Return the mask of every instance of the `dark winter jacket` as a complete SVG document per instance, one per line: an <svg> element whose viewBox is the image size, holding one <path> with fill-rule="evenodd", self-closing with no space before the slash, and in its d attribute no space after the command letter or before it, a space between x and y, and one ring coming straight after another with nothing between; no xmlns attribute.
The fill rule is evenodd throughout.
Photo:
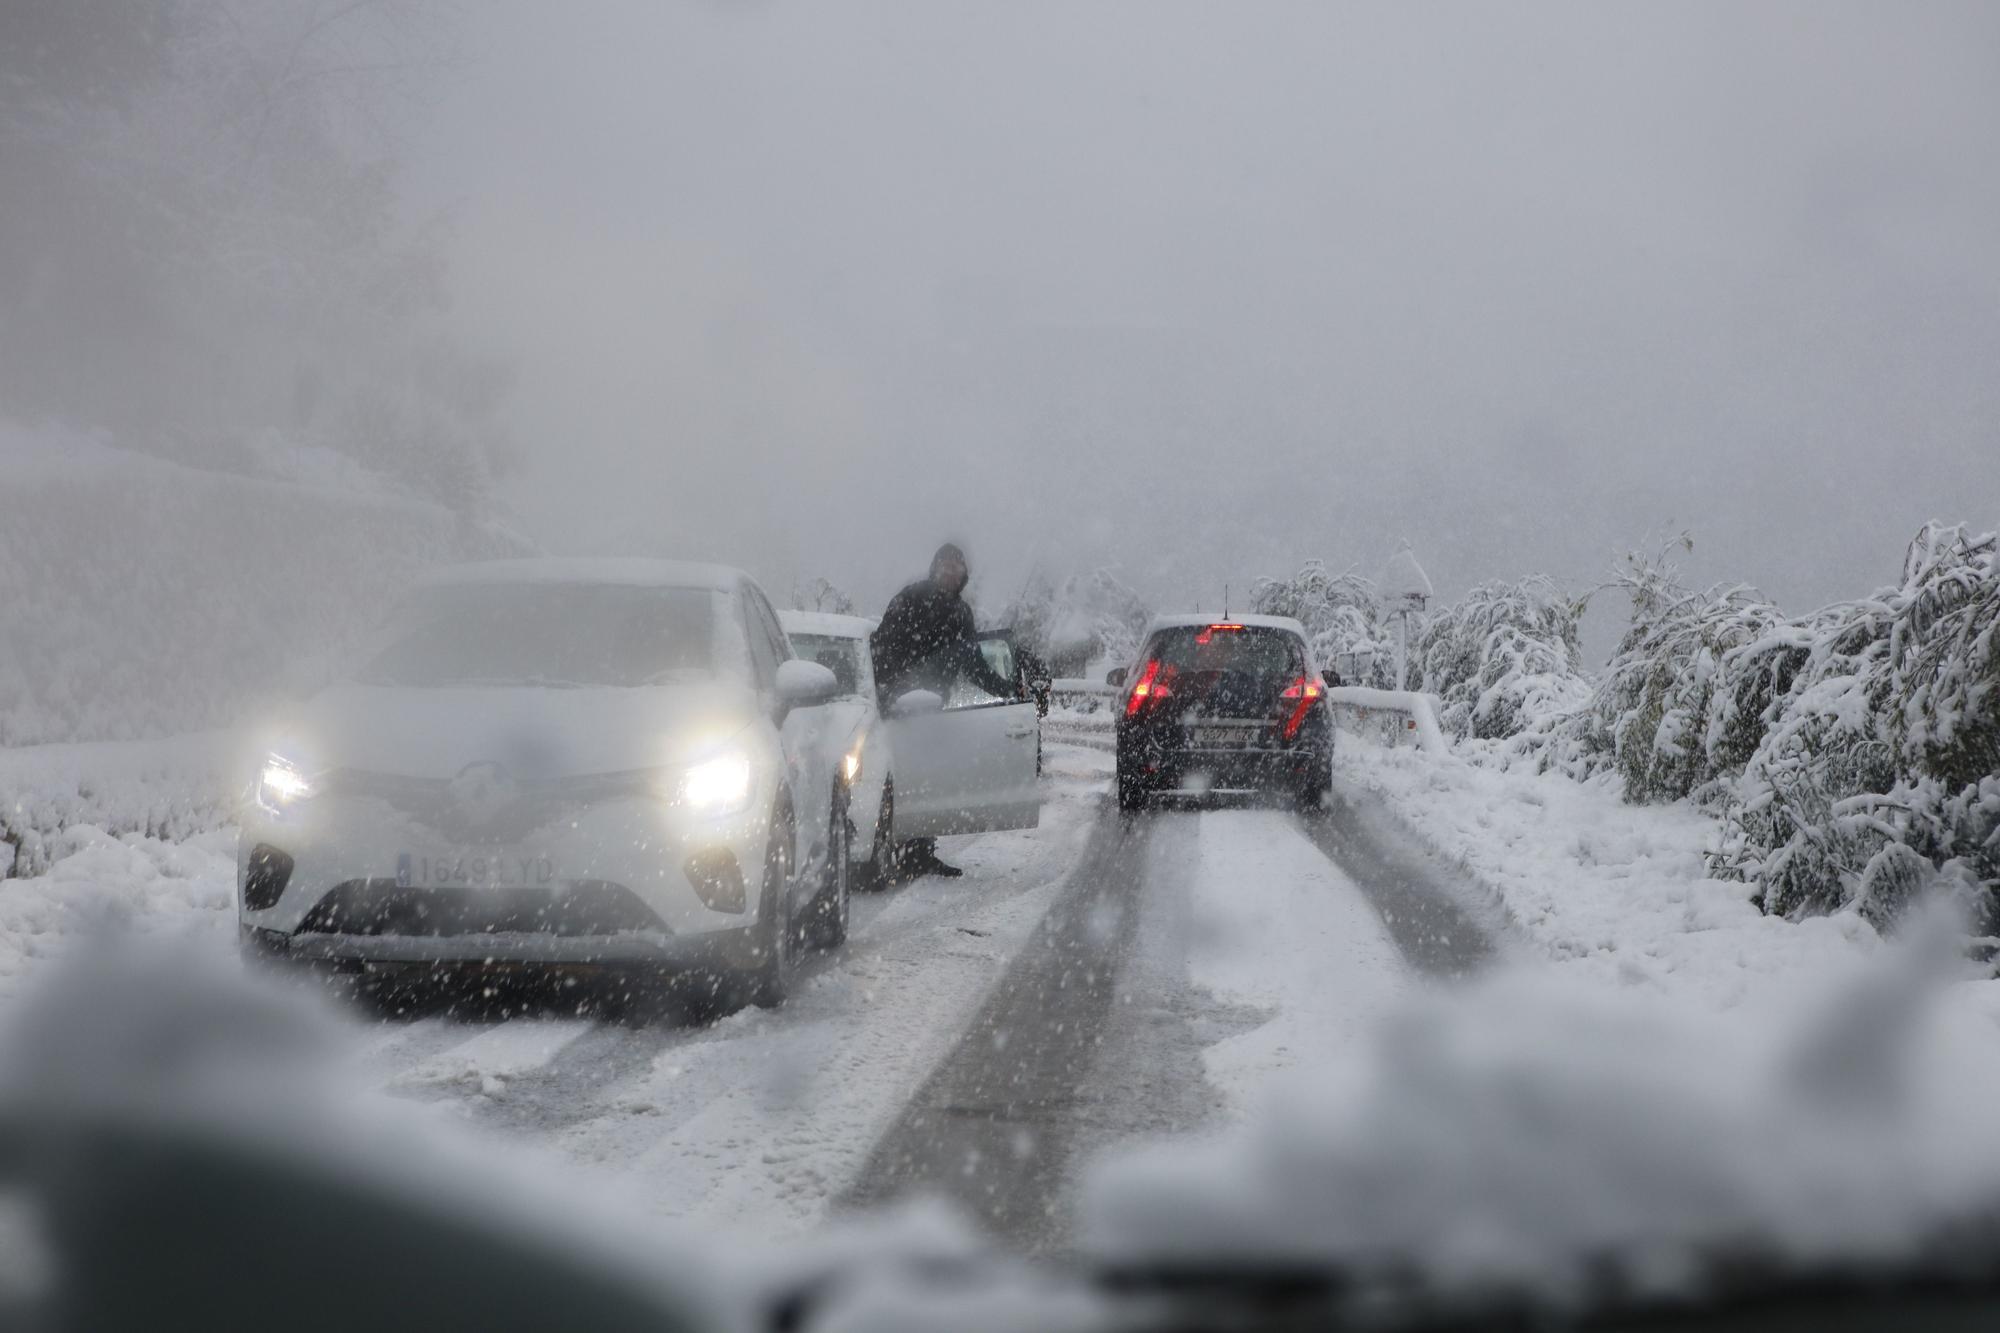
<svg viewBox="0 0 2000 1333"><path fill-rule="evenodd" d="M869 640L879 692L885 702L911 690L928 689L945 696L954 680L963 678L989 693L1008 699L1016 695L1016 685L993 672L979 651L973 611L959 595L949 594L928 578L909 585L893 597Z"/></svg>

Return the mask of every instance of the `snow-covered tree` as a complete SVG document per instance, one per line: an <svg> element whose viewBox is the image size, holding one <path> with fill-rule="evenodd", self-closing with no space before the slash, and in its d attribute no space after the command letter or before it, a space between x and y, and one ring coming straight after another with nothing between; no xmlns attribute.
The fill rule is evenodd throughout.
<svg viewBox="0 0 2000 1333"><path fill-rule="evenodd" d="M1290 578L1261 578L1252 586L1251 601L1255 613L1294 617L1304 625L1319 663L1342 676L1343 683L1388 688L1394 685L1394 648L1390 630L1384 624L1382 600L1373 582L1351 570L1331 575L1322 561L1311 560Z"/></svg>
<svg viewBox="0 0 2000 1333"><path fill-rule="evenodd" d="M1721 586L1694 593L1684 587L1670 552L1693 549L1685 533L1656 555L1629 554L1610 586L1628 593L1632 622L1593 690L1588 706L1565 731L1564 739L1589 767L1614 766L1622 777L1627 800L1670 800L1693 794L1718 778L1741 770L1769 724L1771 703L1788 686L1796 665L1791 624L1776 606L1747 585Z"/></svg>
<svg viewBox="0 0 2000 1333"><path fill-rule="evenodd" d="M1898 585L1794 619L1746 585L1688 590L1673 556L1685 535L1651 556L1631 555L1610 584L1630 597L1632 623L1594 687L1579 669L1576 630L1582 605L1544 578L1484 585L1427 619L1411 651L1419 686L1444 698L1443 724L1457 736L1495 743L1472 751L1477 758L1532 762L1579 777L1614 769L1631 801L1693 798L1722 813L1723 835L1709 860L1712 874L1754 882L1765 911L1793 916L1853 906L1878 923L1889 923L1920 888L1940 879L1978 887L1994 920L2000 916L2000 538L1932 522L1911 541ZM1271 585L1268 605L1297 615L1307 604L1286 586Z"/></svg>
<svg viewBox="0 0 2000 1333"><path fill-rule="evenodd" d="M1754 663L1778 688L1766 709L1767 727L1744 765L1725 812L1726 837L1711 863L1716 873L1755 881L1765 910L1792 915L1853 904L1876 921L1891 920L1910 896L1940 870L1984 888L1990 910L2000 889L2000 566L1995 535L1972 536L1962 527L1932 523L1908 547L1901 583L1863 600L1831 606L1723 661L1724 671L1744 674Z"/></svg>
<svg viewBox="0 0 2000 1333"><path fill-rule="evenodd" d="M1047 574L1037 570L1030 575L1017 595L1001 609L995 622L1011 629L1019 640L1046 657L1049 644L1049 630L1055 611L1056 587Z"/></svg>
<svg viewBox="0 0 2000 1333"><path fill-rule="evenodd" d="M1490 582L1474 588L1459 602L1429 614L1411 641L1410 666L1413 687L1442 697L1441 725L1460 738L1501 739L1547 731L1580 709L1590 690L1581 670L1577 628L1584 602L1563 592L1551 579L1538 574L1515 582Z"/></svg>
<svg viewBox="0 0 2000 1333"><path fill-rule="evenodd" d="M1012 628L1021 641L1045 660L1058 675L1082 673L1095 663L1124 660L1137 652L1138 639L1152 613L1147 603L1109 569L1100 568L1068 576L1059 586L1043 573L1033 574L1016 598L1003 610L998 621Z"/></svg>
<svg viewBox="0 0 2000 1333"><path fill-rule="evenodd" d="M816 577L802 585L794 584L791 602L796 609L808 611L845 615L856 614L855 605L851 597L824 577Z"/></svg>

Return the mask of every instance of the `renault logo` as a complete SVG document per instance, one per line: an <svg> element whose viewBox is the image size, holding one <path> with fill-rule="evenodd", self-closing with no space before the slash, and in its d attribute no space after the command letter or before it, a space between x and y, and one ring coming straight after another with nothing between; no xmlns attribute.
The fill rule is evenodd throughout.
<svg viewBox="0 0 2000 1333"><path fill-rule="evenodd" d="M518 783L502 765L488 762L469 765L450 782L449 793L454 811L468 824L476 827L492 823L512 806L520 794Z"/></svg>

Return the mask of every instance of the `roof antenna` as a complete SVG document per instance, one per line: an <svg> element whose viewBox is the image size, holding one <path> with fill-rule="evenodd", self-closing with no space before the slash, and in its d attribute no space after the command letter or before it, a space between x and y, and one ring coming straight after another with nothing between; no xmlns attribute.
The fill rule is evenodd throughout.
<svg viewBox="0 0 2000 1333"><path fill-rule="evenodd" d="M1222 616L1226 621L1229 616L1229 584L1225 582Z"/></svg>

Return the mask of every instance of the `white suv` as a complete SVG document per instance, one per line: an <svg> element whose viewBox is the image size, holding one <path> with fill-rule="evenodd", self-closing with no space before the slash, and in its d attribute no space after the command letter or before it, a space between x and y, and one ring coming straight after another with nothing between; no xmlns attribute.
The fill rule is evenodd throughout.
<svg viewBox="0 0 2000 1333"><path fill-rule="evenodd" d="M648 561L524 560L451 567L420 583L382 653L352 682L322 692L264 756L241 826L238 915L247 953L376 974L475 965L697 975L732 1000L779 1003L800 943L837 944L846 926L845 841L835 834L813 714L840 689L826 667L796 660L767 598L748 576L729 568Z"/></svg>

